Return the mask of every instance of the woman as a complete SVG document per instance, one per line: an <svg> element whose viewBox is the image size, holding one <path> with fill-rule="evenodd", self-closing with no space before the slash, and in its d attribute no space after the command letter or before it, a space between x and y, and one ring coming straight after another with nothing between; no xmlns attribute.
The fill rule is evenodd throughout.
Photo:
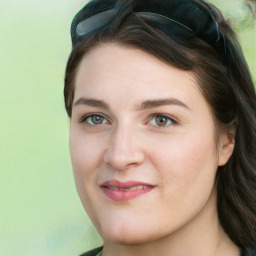
<svg viewBox="0 0 256 256"><path fill-rule="evenodd" d="M256 237L256 152L255 91L247 65L233 31L216 8L202 0L96 0L88 3L74 18L71 29L73 48L67 64L65 80L65 106L71 120L70 137L70 151L77 189L84 208L104 241L104 246L82 255L122 256L145 255L183 256L187 255L222 256L255 255L254 248Z"/></svg>

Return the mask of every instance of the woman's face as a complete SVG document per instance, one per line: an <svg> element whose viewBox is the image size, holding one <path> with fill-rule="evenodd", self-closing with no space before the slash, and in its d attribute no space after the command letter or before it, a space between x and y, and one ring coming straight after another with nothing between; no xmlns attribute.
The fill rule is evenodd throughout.
<svg viewBox="0 0 256 256"><path fill-rule="evenodd" d="M83 59L79 67L76 77L74 103L71 121L70 140L70 149L77 190L86 211L104 240L119 243L141 243L158 239L188 228L193 228L194 223L210 223L216 216L216 193L214 185L217 167L226 163L232 151L228 137L224 133L219 135L219 140L216 144L216 132L211 110L199 89L196 82L189 72L182 71L168 65L154 57L140 50L124 47L110 43L93 48Z"/></svg>

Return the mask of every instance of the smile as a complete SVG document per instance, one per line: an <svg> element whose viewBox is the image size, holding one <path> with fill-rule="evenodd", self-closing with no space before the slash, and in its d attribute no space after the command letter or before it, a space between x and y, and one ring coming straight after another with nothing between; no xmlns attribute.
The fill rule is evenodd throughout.
<svg viewBox="0 0 256 256"><path fill-rule="evenodd" d="M138 190L145 189L148 187L146 186L136 186L129 188L125 188L113 187L109 186L106 188L113 190L124 190L122 191L131 190Z"/></svg>
<svg viewBox="0 0 256 256"><path fill-rule="evenodd" d="M134 181L122 182L120 182L115 180L111 180L113 181L108 181L102 184L101 187L102 190L106 196L115 201L127 201L132 200L145 194L151 191L155 187L152 185Z"/></svg>

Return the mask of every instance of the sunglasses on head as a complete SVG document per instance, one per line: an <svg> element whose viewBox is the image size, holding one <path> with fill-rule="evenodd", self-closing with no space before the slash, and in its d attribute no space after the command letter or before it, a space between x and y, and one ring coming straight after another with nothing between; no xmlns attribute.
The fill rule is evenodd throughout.
<svg viewBox="0 0 256 256"><path fill-rule="evenodd" d="M183 38L181 39L191 38L197 36L210 45L218 52L225 55L226 51L225 40L222 34L220 33L218 25L212 15L204 5L196 1L190 0L161 0L161 2L158 0L139 0L134 2L132 10L135 15L145 24L151 27L159 29L171 38ZM97 33L101 29L111 24L117 16L120 11L122 1L111 1L102 0L98 1L92 1L90 5L86 5L75 17L72 22L71 29L72 42L73 46L89 37L93 33Z"/></svg>

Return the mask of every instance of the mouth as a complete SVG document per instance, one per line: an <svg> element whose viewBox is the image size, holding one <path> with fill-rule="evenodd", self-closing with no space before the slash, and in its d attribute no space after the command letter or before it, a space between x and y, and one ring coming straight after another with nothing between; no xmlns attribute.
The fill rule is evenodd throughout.
<svg viewBox="0 0 256 256"><path fill-rule="evenodd" d="M153 190L155 186L154 185L136 181L132 181L122 182L116 180L112 180L104 183L100 186L105 195L115 201L127 201L132 200L145 194L148 193Z"/></svg>
<svg viewBox="0 0 256 256"><path fill-rule="evenodd" d="M136 186L128 188L123 188L117 187L107 186L106 188L113 190L121 190L125 191L130 190L138 190L145 189L148 187L146 186Z"/></svg>

